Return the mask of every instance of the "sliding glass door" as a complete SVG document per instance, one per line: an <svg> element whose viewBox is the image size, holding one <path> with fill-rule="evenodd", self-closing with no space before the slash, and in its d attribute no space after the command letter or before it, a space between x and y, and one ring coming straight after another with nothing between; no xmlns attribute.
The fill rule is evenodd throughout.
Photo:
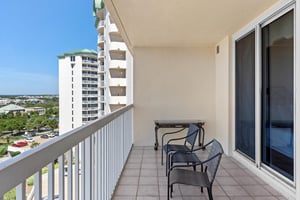
<svg viewBox="0 0 300 200"><path fill-rule="evenodd" d="M235 78L236 88L235 86L236 94L236 123L236 150L242 153L248 157L253 160L255 159L255 33L254 31L240 39L236 41L236 61Z"/></svg>
<svg viewBox="0 0 300 200"><path fill-rule="evenodd" d="M292 180L294 176L294 133L293 129L294 125L294 82L294 32L293 11L290 11L274 21L268 24L262 28L262 111L262 162Z"/></svg>

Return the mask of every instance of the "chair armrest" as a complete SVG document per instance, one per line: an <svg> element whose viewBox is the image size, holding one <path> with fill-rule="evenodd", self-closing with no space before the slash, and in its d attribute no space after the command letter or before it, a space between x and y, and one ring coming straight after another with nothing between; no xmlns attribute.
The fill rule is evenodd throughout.
<svg viewBox="0 0 300 200"><path fill-rule="evenodd" d="M170 171L175 168L182 167L190 167L202 165L212 160L218 156L222 155L222 153L217 153L217 154L208 159L201 161L199 158L199 161L192 164L184 164L172 166L169 170ZM172 161L172 156L176 155L177 153L190 154L193 152L181 151L177 151L173 153L172 152L171 159Z"/></svg>
<svg viewBox="0 0 300 200"><path fill-rule="evenodd" d="M186 128L181 128L181 129L176 131L164 133L162 136L162 140L161 144L163 144L160 146L163 146L164 142L164 137L167 135L178 133L184 130Z"/></svg>
<svg viewBox="0 0 300 200"><path fill-rule="evenodd" d="M193 152L200 150L205 150L207 146L208 146L215 140L211 140L211 141L203 146L202 146L198 148L193 149L192 153Z"/></svg>

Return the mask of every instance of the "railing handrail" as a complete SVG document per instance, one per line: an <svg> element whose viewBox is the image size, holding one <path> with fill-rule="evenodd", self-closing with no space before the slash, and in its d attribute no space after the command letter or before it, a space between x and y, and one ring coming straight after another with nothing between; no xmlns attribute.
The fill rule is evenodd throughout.
<svg viewBox="0 0 300 200"><path fill-rule="evenodd" d="M104 116L99 119L81 127L77 128L50 140L13 158L12 158L0 163L0 180L10 180L5 182L5 184L1 184L0 191L0 197L2 196L12 188L23 182L30 176L51 162L52 162L63 153L67 151L85 139L93 134L102 127L103 127L127 111L133 108L133 104L124 107L119 109L113 112Z"/></svg>

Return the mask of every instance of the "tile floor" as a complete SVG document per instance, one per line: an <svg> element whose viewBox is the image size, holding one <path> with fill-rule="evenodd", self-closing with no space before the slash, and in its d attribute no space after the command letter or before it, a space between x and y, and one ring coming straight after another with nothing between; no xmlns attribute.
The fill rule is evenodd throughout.
<svg viewBox="0 0 300 200"><path fill-rule="evenodd" d="M113 199L116 200L163 200L167 199L167 178L165 175L165 165L162 166L160 162L161 156L161 150L155 151L154 152L153 147L133 147L132 151L130 155L123 173L115 192ZM213 194L214 200L282 200L286 199L279 193L232 158L223 155L213 187ZM173 200L208 200L206 188L202 194L199 187L180 185L176 184L174 188Z"/></svg>

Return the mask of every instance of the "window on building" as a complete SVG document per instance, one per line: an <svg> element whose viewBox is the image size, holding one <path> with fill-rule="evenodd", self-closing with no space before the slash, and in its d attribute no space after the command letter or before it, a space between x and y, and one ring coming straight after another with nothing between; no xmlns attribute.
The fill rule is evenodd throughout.
<svg viewBox="0 0 300 200"><path fill-rule="evenodd" d="M75 61L75 56L70 56L70 61Z"/></svg>

